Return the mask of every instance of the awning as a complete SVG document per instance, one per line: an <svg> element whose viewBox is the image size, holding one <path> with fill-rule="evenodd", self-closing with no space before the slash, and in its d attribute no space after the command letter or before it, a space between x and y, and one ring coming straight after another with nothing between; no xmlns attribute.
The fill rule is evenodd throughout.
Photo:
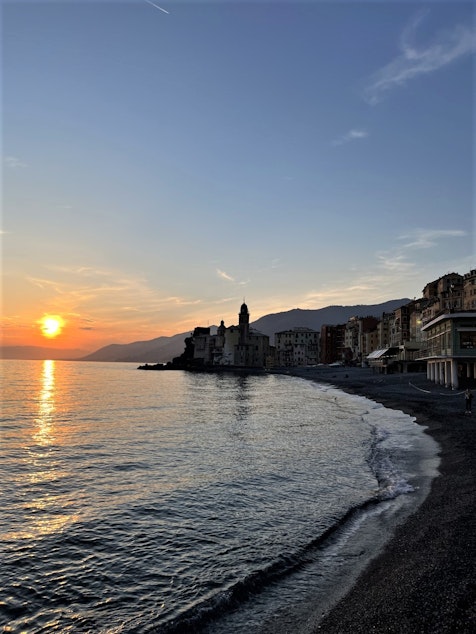
<svg viewBox="0 0 476 634"><path fill-rule="evenodd" d="M371 353L367 356L367 359L372 360L381 359L381 358L394 356L398 353L398 348L394 347L389 348L377 350L376 350Z"/></svg>

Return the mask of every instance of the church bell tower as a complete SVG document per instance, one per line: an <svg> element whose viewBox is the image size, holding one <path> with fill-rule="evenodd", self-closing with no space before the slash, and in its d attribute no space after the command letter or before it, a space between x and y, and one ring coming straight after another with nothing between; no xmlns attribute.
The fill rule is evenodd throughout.
<svg viewBox="0 0 476 634"><path fill-rule="evenodd" d="M249 314L247 305L244 302L241 306L239 316L240 343L240 345L246 345L248 341L249 337Z"/></svg>

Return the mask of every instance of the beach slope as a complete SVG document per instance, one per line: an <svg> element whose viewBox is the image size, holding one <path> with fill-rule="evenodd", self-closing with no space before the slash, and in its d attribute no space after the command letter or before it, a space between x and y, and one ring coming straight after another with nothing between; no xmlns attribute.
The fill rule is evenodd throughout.
<svg viewBox="0 0 476 634"><path fill-rule="evenodd" d="M406 374L390 375L374 374L369 368L316 368L290 370L290 374L333 385L348 392L361 395L394 409L400 410L415 417L441 446L440 474L434 480L429 494L413 515L397 527L394 535L381 554L371 561L349 593L324 615L314 614L313 632L352 634L375 632L401 634L432 633L468 633L476 631L476 480L475 467L476 445L476 414L465 415L463 394L431 383L424 374Z"/></svg>

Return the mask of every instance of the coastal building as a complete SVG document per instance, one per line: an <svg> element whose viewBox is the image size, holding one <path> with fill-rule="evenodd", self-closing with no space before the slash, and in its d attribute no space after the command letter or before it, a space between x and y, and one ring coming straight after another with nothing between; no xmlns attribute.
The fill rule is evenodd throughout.
<svg viewBox="0 0 476 634"><path fill-rule="evenodd" d="M299 327L292 329L275 333L276 362L278 366L285 367L308 366L317 364L319 357L319 332L309 328Z"/></svg>
<svg viewBox="0 0 476 634"><path fill-rule="evenodd" d="M196 327L192 335L192 339L194 347L193 359L202 364L209 364L212 357L213 345L213 337L210 333L210 327Z"/></svg>
<svg viewBox="0 0 476 634"><path fill-rule="evenodd" d="M426 335L426 346L421 352L421 359L427 362L427 377L434 382L454 389L471 387L476 387L476 312L470 312L462 311L458 312L448 311L441 314L422 326L422 330Z"/></svg>
<svg viewBox="0 0 476 634"><path fill-rule="evenodd" d="M422 298L414 301L414 309L410 315L410 341L414 341L421 344L424 338L421 328L422 328L422 318L423 312L426 308L428 306L429 300Z"/></svg>
<svg viewBox="0 0 476 634"><path fill-rule="evenodd" d="M422 324L427 323L445 311L463 310L464 284L464 277L457 273L449 273L427 284L423 290L423 297L428 301L422 312Z"/></svg>
<svg viewBox="0 0 476 634"><path fill-rule="evenodd" d="M263 368L268 365L271 354L271 348L269 342L269 337L250 327L250 316L247 305L242 303L238 317L238 324L226 328L223 319L215 334L211 334L211 328L196 328L193 334L194 353L193 362L195 366L226 366L256 368Z"/></svg>
<svg viewBox="0 0 476 634"><path fill-rule="evenodd" d="M367 354L367 334L375 330L379 321L376 317L369 316L365 317L351 317L348 321L345 327L344 356L346 363L361 364L363 359Z"/></svg>
<svg viewBox="0 0 476 634"><path fill-rule="evenodd" d="M377 326L378 336L378 345L379 349L384 349L390 347L392 325L395 319L395 312L383 312L382 317Z"/></svg>
<svg viewBox="0 0 476 634"><path fill-rule="evenodd" d="M398 354L398 347L391 345L391 341L395 328L395 311L391 312L384 312L375 329L377 335L373 337L374 346L376 344L374 348L369 347L365 360L368 365L379 370L381 372L387 373L393 366Z"/></svg>
<svg viewBox="0 0 476 634"><path fill-rule="evenodd" d="M463 277L463 309L468 311L469 310L476 310L476 269L473 269L467 273Z"/></svg>
<svg viewBox="0 0 476 634"><path fill-rule="evenodd" d="M379 348L379 333L376 327L375 329L365 334L363 338L362 357L362 365L365 365L367 362L368 355Z"/></svg>
<svg viewBox="0 0 476 634"><path fill-rule="evenodd" d="M345 324L340 324L338 325L322 325L320 333L320 362L327 364L344 361L345 347Z"/></svg>
<svg viewBox="0 0 476 634"><path fill-rule="evenodd" d="M192 365L248 367L299 366L314 365L319 361L326 364L337 362L353 364L368 364L383 372L427 371L429 378L435 382L453 387L476 386L476 268L465 274L449 273L425 285L421 297L405 304L391 312L383 313L380 319L373 317L353 317L345 324L328 324L321 327L320 333L309 328L292 328L275 334L276 347L270 346L268 337L250 327L248 307L243 302L238 317L238 325L226 327L223 320L213 335L210 328L197 328L187 340L185 359L187 364L191 358Z"/></svg>

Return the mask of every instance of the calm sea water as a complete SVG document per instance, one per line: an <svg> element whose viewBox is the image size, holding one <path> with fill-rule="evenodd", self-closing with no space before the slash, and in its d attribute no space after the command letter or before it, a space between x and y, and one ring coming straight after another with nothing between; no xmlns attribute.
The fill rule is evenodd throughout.
<svg viewBox="0 0 476 634"><path fill-rule="evenodd" d="M138 372L135 365L47 361L3 361L1 428L0 590L0 624L6 632L86 632L97 633L202 632L217 633L307 631L321 605L339 595L388 535L395 518L402 517L421 500L436 469L436 445L410 417L363 399L297 378L278 376L199 375L183 372Z"/></svg>

